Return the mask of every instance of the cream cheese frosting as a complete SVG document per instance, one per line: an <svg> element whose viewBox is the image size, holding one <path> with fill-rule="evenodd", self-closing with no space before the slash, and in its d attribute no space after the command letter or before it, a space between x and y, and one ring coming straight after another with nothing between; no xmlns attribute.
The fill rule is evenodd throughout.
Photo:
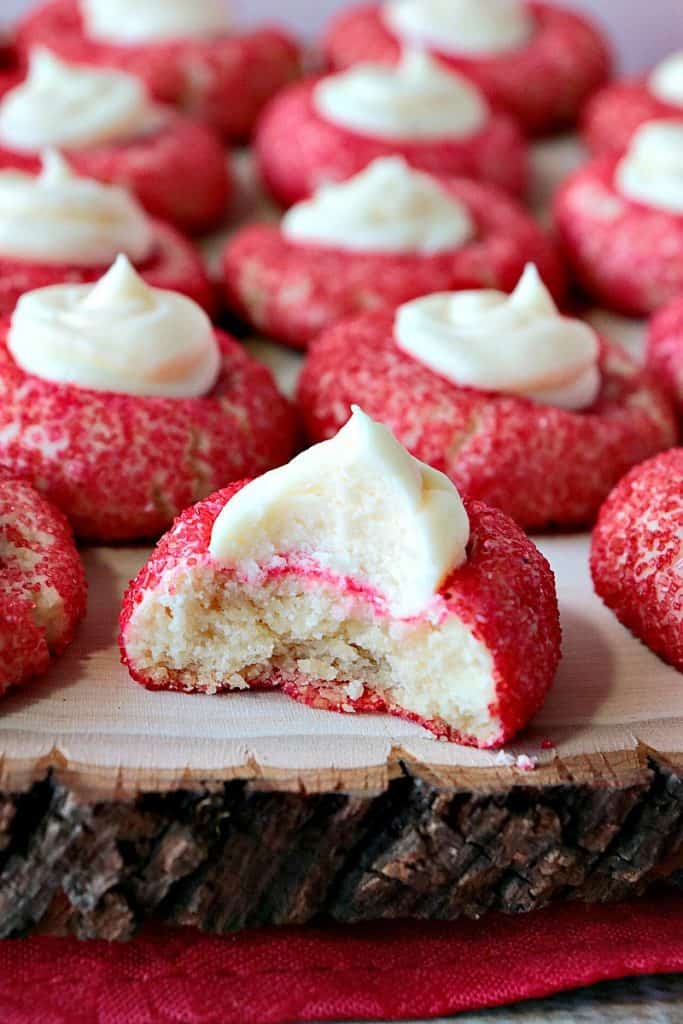
<svg viewBox="0 0 683 1024"><path fill-rule="evenodd" d="M355 406L351 418L335 437L309 449L289 463L250 482L229 501L215 521L209 549L214 560L252 575L282 562L283 556L371 587L395 617L410 618L426 611L450 572L465 561L470 528L467 514L456 488L446 476L412 457L385 426L373 421Z"/></svg>
<svg viewBox="0 0 683 1024"><path fill-rule="evenodd" d="M446 54L461 55L500 54L520 48L530 41L535 32L535 19L527 4L518 0L389 0L383 7L383 18L387 27L407 45L426 45Z"/></svg>
<svg viewBox="0 0 683 1024"><path fill-rule="evenodd" d="M183 39L206 39L225 33L231 28L232 21L227 0L79 0L87 36L101 42L125 45L141 44Z"/></svg>
<svg viewBox="0 0 683 1024"><path fill-rule="evenodd" d="M467 207L451 196L429 175L413 169L400 156L376 159L364 170L346 182L322 186L311 199L299 203L290 209L280 225L284 234L291 241L317 243L354 251L437 253L457 249L473 236L475 229Z"/></svg>
<svg viewBox="0 0 683 1024"><path fill-rule="evenodd" d="M683 49L672 54L654 68L650 76L648 84L650 92L660 100L673 105L683 106Z"/></svg>
<svg viewBox="0 0 683 1024"><path fill-rule="evenodd" d="M139 277L125 256L119 256L109 271L94 285L56 285L23 294L15 308L8 336L8 347L17 364L30 374L55 382L96 390L132 395L183 398L199 397L211 391L219 374L221 356L211 321L197 304L181 294L150 287Z"/></svg>
<svg viewBox="0 0 683 1024"><path fill-rule="evenodd" d="M406 50L399 65L359 64L346 71L321 79L314 91L314 105L321 116L348 129L376 137L395 139L464 138L477 133L485 125L489 113L487 103L477 87L456 72L448 69L421 50Z"/></svg>
<svg viewBox="0 0 683 1024"><path fill-rule="evenodd" d="M35 152L49 146L66 149L126 140L149 130L158 121L159 115L150 104L143 83L133 75L109 69L88 67L66 63L43 47L31 51L28 76L22 83L7 93L0 103L0 142L7 147L23 152Z"/></svg>
<svg viewBox="0 0 683 1024"><path fill-rule="evenodd" d="M678 214L683 213L683 123L675 120L654 120L646 123L637 131L632 140L629 149L617 166L615 174L616 189L625 197L655 208Z"/></svg>
<svg viewBox="0 0 683 1024"><path fill-rule="evenodd" d="M462 386L525 397L535 402L572 410L586 409L597 400L601 385L598 338L592 328L584 322L561 315L534 265L528 265L514 292L510 295L494 290L467 291L435 294L406 304L398 309L395 324L395 340L398 347L441 375Z"/></svg>
<svg viewBox="0 0 683 1024"><path fill-rule="evenodd" d="M105 266L110 264L119 252L124 252L135 262L142 262L149 256L153 242L151 225L142 207L125 189L76 176L62 156L57 151L47 149L42 156L42 171L38 176L10 169L0 171L0 254L45 264L66 264L74 266Z"/></svg>

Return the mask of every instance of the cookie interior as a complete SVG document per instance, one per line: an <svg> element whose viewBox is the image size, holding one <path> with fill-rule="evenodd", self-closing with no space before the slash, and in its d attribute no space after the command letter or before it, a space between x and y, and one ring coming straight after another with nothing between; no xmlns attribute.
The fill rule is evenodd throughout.
<svg viewBox="0 0 683 1024"><path fill-rule="evenodd" d="M343 588L313 575L288 571L247 582L211 564L177 571L143 596L126 629L126 650L131 665L150 685L205 693L278 685L306 702L348 711L363 710L372 697L374 709L397 707L425 721L437 720L483 744L500 733L500 720L490 710L495 704L494 662L488 649L459 618L443 607L437 616L397 621L378 609L368 596L354 588Z"/></svg>

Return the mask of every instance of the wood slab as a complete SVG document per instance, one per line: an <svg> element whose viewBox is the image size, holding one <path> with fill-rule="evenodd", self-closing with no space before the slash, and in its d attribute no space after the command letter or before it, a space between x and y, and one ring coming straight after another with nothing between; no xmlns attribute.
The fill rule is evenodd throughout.
<svg viewBox="0 0 683 1024"><path fill-rule="evenodd" d="M630 637L593 595L587 569L587 537L543 538L539 543L557 571L564 631L564 660L548 703L524 736L505 753L539 759L534 772L500 764L500 755L438 742L418 726L387 716L339 715L303 707L278 694L235 694L213 697L148 692L132 681L120 663L115 641L120 592L148 554L144 549L92 549L84 552L90 583L90 613L75 643L46 678L5 698L0 723L0 935L22 934L36 928L88 937L127 938L149 917L220 931L267 923L300 923L324 917L347 921L403 916L434 917L479 916L492 907L518 913L563 898L619 899L663 879L678 881L683 867L683 678Z"/></svg>

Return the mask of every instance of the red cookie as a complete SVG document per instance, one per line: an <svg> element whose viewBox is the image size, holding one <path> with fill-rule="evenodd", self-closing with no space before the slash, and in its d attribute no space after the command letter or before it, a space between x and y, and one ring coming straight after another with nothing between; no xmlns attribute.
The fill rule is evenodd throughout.
<svg viewBox="0 0 683 1024"><path fill-rule="evenodd" d="M243 34L227 34L212 40L193 40L137 45L115 45L94 40L86 36L77 0L51 0L28 14L18 27L17 46L26 55L34 45L42 45L67 60L77 63L116 68L132 73L143 80L154 98L173 105L188 115L206 121L230 141L246 141L263 106L277 91L299 75L301 60L297 44L281 30L266 28Z"/></svg>
<svg viewBox="0 0 683 1024"><path fill-rule="evenodd" d="M646 358L647 364L652 373L673 397L680 411L683 415L683 297L663 308L651 321L648 336Z"/></svg>
<svg viewBox="0 0 683 1024"><path fill-rule="evenodd" d="M494 105L515 117L529 134L538 135L556 131L573 125L585 100L609 78L612 61L607 43L597 29L581 16L546 3L529 3L538 25L534 37L524 47L494 56L459 57L436 50L431 52L445 63L474 81ZM332 23L325 41L325 50L331 67L340 70L361 62L396 63L400 54L400 42L385 24L378 5L363 5L341 14Z"/></svg>
<svg viewBox="0 0 683 1024"><path fill-rule="evenodd" d="M492 114L483 129L468 138L415 140L379 138L361 134L325 119L315 109L312 93L319 79L310 79L287 88L269 104L259 124L256 136L256 152L262 178L269 191L281 205L287 207L309 196L323 183L349 179L379 157L396 155L401 156L414 167L437 175L462 176L489 182L515 194L524 194L528 179L528 159L524 140L514 121L505 115Z"/></svg>
<svg viewBox="0 0 683 1024"><path fill-rule="evenodd" d="M169 222L182 231L198 233L211 229L224 217L233 193L233 181L222 145L211 129L189 119L170 114L164 125L154 132L119 144L101 144L78 150L71 150L63 154L76 172L83 176L128 187L152 216ZM0 145L0 169L14 168L37 174L41 167L39 155L15 151Z"/></svg>
<svg viewBox="0 0 683 1024"><path fill-rule="evenodd" d="M661 100L649 90L647 79L636 79L614 83L599 91L589 102L582 116L582 134L587 145L597 154L616 154L626 149L637 129L647 121L662 119L683 120L683 108Z"/></svg>
<svg viewBox="0 0 683 1024"><path fill-rule="evenodd" d="M601 365L604 383L598 401L588 411L574 412L534 403L524 398L484 392L457 386L400 350L393 339L394 312L380 311L341 323L318 337L309 351L299 383L298 399L308 434L313 441L329 438L347 421L351 404L358 404L370 417L386 424L413 455L449 475L461 493L502 509L525 528L578 527L592 521L609 490L630 467L675 442L677 434L674 412L664 395L622 350L602 340Z"/></svg>
<svg viewBox="0 0 683 1024"><path fill-rule="evenodd" d="M223 369L213 390L207 397L180 399L133 396L57 384L25 373L16 363L6 347L7 323L0 328L0 462L16 474L31 481L68 516L78 536L115 542L159 535L182 509L229 482L277 466L292 455L295 431L294 411L277 390L269 370L251 358L238 343L222 332L216 332L223 355Z"/></svg>
<svg viewBox="0 0 683 1024"><path fill-rule="evenodd" d="M591 567L596 591L621 622L655 653L683 672L683 449L675 449L658 456L635 468L619 483L602 508L592 540Z"/></svg>
<svg viewBox="0 0 683 1024"><path fill-rule="evenodd" d="M86 581L81 563L67 520L28 484L8 477L0 470L0 536L2 547L2 572L0 576L0 695L10 686L22 683L47 670L51 656L61 654L71 641L76 627L86 611Z"/></svg>
<svg viewBox="0 0 683 1024"><path fill-rule="evenodd" d="M380 306L396 306L417 297L434 292L483 287L512 292L528 262L537 263L540 274L558 301L563 301L565 288L564 272L554 245L518 203L493 187L465 179L439 177L440 184L466 206L476 227L475 237L456 250L436 254L359 252L289 241L275 224L255 224L244 227L229 243L222 258L228 305L254 328L295 347L304 348L318 333L341 319Z"/></svg>
<svg viewBox="0 0 683 1024"><path fill-rule="evenodd" d="M142 263L136 265L136 269L147 282L154 287L186 294L212 315L216 308L216 297L200 255L192 243L167 224L158 221L153 223L153 248L148 258ZM98 281L108 268L104 266L89 267L36 263L0 254L0 316L6 316L12 312L20 296L26 292L59 283L86 283Z"/></svg>
<svg viewBox="0 0 683 1024"><path fill-rule="evenodd" d="M243 483L222 491L185 512L163 539L124 597L120 639L123 660L136 680L149 688L216 693L233 688L280 688L298 701L327 710L357 712L386 712L418 722L443 739L486 747L502 744L524 726L541 705L552 681L560 656L560 627L553 574L540 552L506 516L475 501L466 506L472 531L466 564L451 573L440 591L442 618L431 634L436 648L440 626L457 617L491 655L494 697L487 710L490 728L476 736L441 718L426 719L392 700L390 691L383 691L367 676L323 681L301 670L301 660L307 656L305 637L297 645L298 669L265 665L245 683L204 669L154 654L174 644L167 630L178 602L189 624L196 613L203 624L242 598L253 602L252 614L257 617L260 602L268 602L270 595L295 591L314 615L318 600L336 603L340 620L342 604L350 600L349 619L380 630L396 621L380 610L368 590L352 580L328 579L325 573L289 563L252 585L238 579L235 570L218 565L210 558L209 545L214 519ZM426 619L403 620L408 628L425 631ZM201 593L202 610L193 605L193 596ZM458 675L454 670L452 686L457 693ZM443 679L434 679L434 687L443 686Z"/></svg>
<svg viewBox="0 0 683 1024"><path fill-rule="evenodd" d="M654 208L628 198L615 190L614 177L619 158L607 156L591 161L567 179L556 195L554 209L556 226L567 259L577 279L591 297L601 304L627 315L645 316L683 292L683 216Z"/></svg>

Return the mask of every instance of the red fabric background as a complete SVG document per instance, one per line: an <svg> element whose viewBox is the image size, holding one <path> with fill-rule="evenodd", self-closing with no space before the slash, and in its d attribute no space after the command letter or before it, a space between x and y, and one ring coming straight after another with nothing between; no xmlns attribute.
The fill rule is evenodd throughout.
<svg viewBox="0 0 683 1024"><path fill-rule="evenodd" d="M218 939L187 931L149 931L128 945L80 944L72 940L38 938L0 943L0 1019L3 1024L253 1024L350 1019L391 1019L438 1015L536 997L610 978L647 973L683 971L683 896L667 895L634 903L591 908L570 904L518 918L490 915L485 921L448 924L387 924L346 929L259 931Z"/></svg>

